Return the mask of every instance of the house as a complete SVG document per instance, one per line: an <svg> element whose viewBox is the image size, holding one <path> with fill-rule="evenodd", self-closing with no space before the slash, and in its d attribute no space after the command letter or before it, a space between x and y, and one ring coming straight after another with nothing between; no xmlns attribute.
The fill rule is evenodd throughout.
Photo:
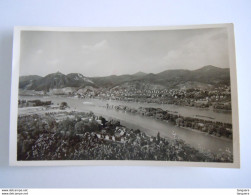
<svg viewBox="0 0 251 195"><path fill-rule="evenodd" d="M204 127L204 124L202 123L198 123L199 128L200 127Z"/></svg>
<svg viewBox="0 0 251 195"><path fill-rule="evenodd" d="M96 120L100 126L101 124L102 126L102 121L100 120Z"/></svg>
<svg viewBox="0 0 251 195"><path fill-rule="evenodd" d="M108 132L104 129L102 129L101 132L101 134L106 134Z"/></svg>
<svg viewBox="0 0 251 195"><path fill-rule="evenodd" d="M121 141L121 137L115 137L116 142L117 141Z"/></svg>
<svg viewBox="0 0 251 195"><path fill-rule="evenodd" d="M101 136L100 134L96 134L96 135L100 140Z"/></svg>
<svg viewBox="0 0 251 195"><path fill-rule="evenodd" d="M87 122L90 120L87 118L81 118L82 121Z"/></svg>
<svg viewBox="0 0 251 195"><path fill-rule="evenodd" d="M122 143L125 143L125 138L122 137L121 140Z"/></svg>

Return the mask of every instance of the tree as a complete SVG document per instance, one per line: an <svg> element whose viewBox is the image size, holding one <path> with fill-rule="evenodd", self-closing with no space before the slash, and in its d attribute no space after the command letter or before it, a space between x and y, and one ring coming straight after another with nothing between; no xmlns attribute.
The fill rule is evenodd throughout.
<svg viewBox="0 0 251 195"><path fill-rule="evenodd" d="M89 124L85 124L83 128L83 131L86 132L91 132L91 128L90 128Z"/></svg>
<svg viewBox="0 0 251 195"><path fill-rule="evenodd" d="M68 107L69 107L67 103L68 102L61 102L60 107L61 110L63 110Z"/></svg>
<svg viewBox="0 0 251 195"><path fill-rule="evenodd" d="M59 122L58 129L60 131L70 131L74 129L74 122L76 121L71 120L68 118L67 118L64 120Z"/></svg>
<svg viewBox="0 0 251 195"><path fill-rule="evenodd" d="M157 136L157 141L159 144L160 140L160 133L158 131Z"/></svg>
<svg viewBox="0 0 251 195"><path fill-rule="evenodd" d="M90 131L93 132L97 132L99 130L99 126L97 122L95 121L91 121L93 122L89 123Z"/></svg>
<svg viewBox="0 0 251 195"><path fill-rule="evenodd" d="M106 126L106 122L109 122L104 118L102 116L101 121L101 122L104 128Z"/></svg>
<svg viewBox="0 0 251 195"><path fill-rule="evenodd" d="M75 132L80 133L84 133L84 127L85 123L82 121L80 121L76 123L74 128L75 130Z"/></svg>

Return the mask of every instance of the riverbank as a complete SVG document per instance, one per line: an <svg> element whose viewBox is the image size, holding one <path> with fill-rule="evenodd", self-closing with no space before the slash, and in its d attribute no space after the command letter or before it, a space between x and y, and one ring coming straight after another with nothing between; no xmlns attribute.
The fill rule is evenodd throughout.
<svg viewBox="0 0 251 195"><path fill-rule="evenodd" d="M203 105L205 104L200 104L192 103L194 104L183 103L179 103L177 99L170 100L170 97L163 99L144 98L136 99L129 98L125 98L119 97L121 98L110 97L88 96L84 96L73 94L49 94L42 91L38 91L26 90L19 89L19 95L22 96L28 96L33 97L31 96L47 97L54 96L71 98L74 97L82 100L87 99L92 99L110 101L110 100L115 101L119 101L127 103L146 103L150 104L152 103L160 105L171 105L185 107L191 108L195 108L207 110L212 110L216 112L220 112L231 113L231 109L224 109L224 107L218 109L212 105L208 106Z"/></svg>
<svg viewBox="0 0 251 195"><path fill-rule="evenodd" d="M161 109L162 108L154 108L150 107L148 108L144 108L140 107L139 109L133 108L131 108L127 106L122 105L116 106L111 106L107 105L107 108L110 108L142 115L149 117L155 118L155 119L163 121L167 121L185 129L191 129L202 132L207 133L216 137L223 137L227 139L232 139L232 124L217 122L213 122L209 120L190 117L185 117L180 115L180 114Z"/></svg>
<svg viewBox="0 0 251 195"><path fill-rule="evenodd" d="M35 114L18 117L18 160L147 160L170 161L182 161L205 162L233 162L232 154L224 151L214 154L209 151L201 152L190 146L180 139L164 139L159 132L154 136L149 136L140 130L130 129L121 125L119 120L107 120L101 116L97 116L92 113L78 112L64 112L64 118L60 118L60 114L56 112L50 112L43 114Z"/></svg>
<svg viewBox="0 0 251 195"><path fill-rule="evenodd" d="M122 98L116 98L106 97L108 98L102 97L103 98L97 97L92 97L91 99L103 100L107 101L111 100L114 101L118 101L128 103L143 103L152 104L152 103L160 105L171 105L184 107L191 108L195 108L207 110L211 110L215 112L231 113L232 111L231 109L227 109L221 108L223 109L218 109L211 105L212 106L196 106L196 104L181 104L175 103L172 101L155 101L150 99L150 100L143 99L139 100L126 99ZM90 97L85 98L77 97L84 100L85 99L90 99Z"/></svg>
<svg viewBox="0 0 251 195"><path fill-rule="evenodd" d="M212 134L209 134L206 132L199 131L188 127L180 127L183 129L194 132L203 134L217 139L224 141L232 142L232 139L227 138L223 137L219 137Z"/></svg>
<svg viewBox="0 0 251 195"><path fill-rule="evenodd" d="M52 95L50 96L46 95L44 96L41 95L37 96L19 96L20 99L24 99L25 100L31 99L54 100L54 102L58 102L62 99L74 100L81 102L90 102L97 105L103 104L104 105L108 103L108 104L119 105L124 105L136 108L141 107L152 107L159 108L167 110L174 112L178 112L181 115L187 117L198 115L200 115L209 118L213 121L217 121L225 123L232 123L232 116L231 112L219 111L215 111L211 109L199 108L184 106L180 106L172 104L162 104L139 102L131 102L116 100L106 100L98 98L80 98L72 96L64 95ZM59 101L56 100L58 99Z"/></svg>

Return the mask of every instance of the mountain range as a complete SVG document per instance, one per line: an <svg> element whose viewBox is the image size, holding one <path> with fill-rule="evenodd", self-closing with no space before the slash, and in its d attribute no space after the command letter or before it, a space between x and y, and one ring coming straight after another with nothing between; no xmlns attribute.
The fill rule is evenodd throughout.
<svg viewBox="0 0 251 195"><path fill-rule="evenodd" d="M208 65L196 70L187 70L181 69L171 70L167 70L156 74L150 73L139 72L131 75L127 74L118 76L114 75L102 77L86 77L81 74L77 73L73 73L65 75L59 72L50 74L43 77L35 75L23 76L19 77L19 88L23 89L40 91L44 90L48 91L51 89L58 89L68 87L72 87L80 89L85 87L90 86L94 88L111 88L129 83L136 83L140 85L140 83L148 83L148 84L161 86L164 88L181 88L185 86L215 86L221 84L230 84L230 68L220 68L210 65Z"/></svg>

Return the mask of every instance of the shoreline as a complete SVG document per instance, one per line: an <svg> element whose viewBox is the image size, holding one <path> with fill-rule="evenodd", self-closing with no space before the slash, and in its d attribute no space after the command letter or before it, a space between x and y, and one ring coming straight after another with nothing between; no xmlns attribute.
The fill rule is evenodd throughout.
<svg viewBox="0 0 251 195"><path fill-rule="evenodd" d="M97 105L94 101L95 107L89 106L85 106L82 101L77 100L71 101L69 100L69 105L71 107L64 110L54 109L47 109L41 110L44 108L38 108L41 109L40 113L53 112L86 112L93 111L96 116L102 116L108 119L113 119L121 121L121 124L133 129L140 129L148 135L151 136L156 136L159 130L162 137L167 137L172 139L172 129L176 132L178 137L194 147L197 148L197 144L201 145L205 148L212 148L212 151L217 151L217 148L222 148L229 147L232 151L232 146L228 144L230 144L229 140L221 142L222 139L214 139L215 137L219 138L219 137L204 133L199 135L200 130L196 130L192 129L189 130L182 127L178 127L175 125L176 123L171 124L172 121L162 120L158 120L154 117L141 116L137 113L132 113L127 110L127 114L126 116L122 110L108 109L108 110L101 106L105 104L105 102L97 102ZM68 102L67 100L68 98L58 98L60 99L54 98L49 99L52 100L52 106L59 106L60 102L64 101ZM26 115L39 113L31 110L29 113L19 111L18 112ZM48 97L42 98L37 98L43 101L48 101ZM137 120L141 120L142 117L142 123L138 123ZM197 136L201 141L195 141ZM31 98L32 101L35 98ZM115 112L119 110L119 113ZM212 146L211 142L214 143ZM24 107L20 109L25 109Z"/></svg>
<svg viewBox="0 0 251 195"><path fill-rule="evenodd" d="M32 113L18 113L18 116L23 116L27 115L36 114L37 111L41 111L41 112L37 114L46 114L47 112L52 113L61 113L68 112L66 113L74 112L78 113L79 112L83 112L74 108L67 108L63 110L60 110L59 107L58 107L54 105L54 107L49 109L45 108L45 106L24 107L22 107L17 109L21 109L24 111L31 109L32 111L34 108L34 112ZM204 135L219 139L220 140L222 140L230 142L232 141L232 139L224 137L220 137L210 134L207 132L205 132L187 127L180 126L170 123L170 121L168 120L163 120L157 119L152 116L146 116L144 117L149 118L161 121L162 122L167 123L185 130L188 130L197 133L204 134ZM118 118L109 116L105 116L103 117L108 117L108 119L118 120L123 123L124 122L129 123L126 121L122 121ZM131 114L140 115L139 113L138 113L133 113ZM172 139L169 137L164 137L170 139ZM95 114L100 116L102 116L99 114ZM150 135L146 135L150 137L152 136ZM121 111L123 110L119 110L117 111ZM125 110L124 112L126 112Z"/></svg>
<svg viewBox="0 0 251 195"><path fill-rule="evenodd" d="M194 129L186 127L185 127L174 125L183 129L184 129L198 133L204 134L205 135L210 136L214 138L218 138L217 139L231 142L234 141L232 139L224 137L220 137L210 134L206 132L201 131Z"/></svg>
<svg viewBox="0 0 251 195"><path fill-rule="evenodd" d="M220 113L232 114L232 110L220 109L215 109L211 107L201 107L185 105L177 104L164 103L158 102L154 102L140 101L122 100L113 99L109 98L105 99L105 98L94 97L90 98L91 97L85 98L81 98L73 96L70 96L66 94L60 94L58 95L54 94L50 95L46 94L47 95L37 94L20 94L20 96L27 97L25 96L30 97L36 96L43 97L62 97L78 99L82 100L87 99L87 100L90 99L105 101L116 101L124 103L145 103L152 104L165 105L176 106L180 107L193 108L201 110L203 110L207 111L212 110L213 112Z"/></svg>
<svg viewBox="0 0 251 195"><path fill-rule="evenodd" d="M149 112L153 114L151 116L146 115L146 113L142 113L141 107L139 108L132 108L126 105L111 105L107 104L107 106L108 109L116 110L121 111L127 112L133 114L135 114L139 116L146 116L146 118L150 118L164 122L170 123L170 120L162 118L157 118L159 117L154 116L154 111L151 111ZM199 115L193 115L196 117L188 117L190 118L194 121L200 122L201 121L208 121L211 123L216 121L214 121L210 120L213 117L209 117L201 115L197 114ZM49 106L51 107L50 108L41 106L40 108L42 112L47 112L50 110L54 110L57 106L58 105L53 104ZM167 114L168 113L172 116L178 116L178 118L182 118L185 119L184 116L180 115L177 111L173 111L167 110ZM198 129L194 129L180 125L178 126L182 128L183 129L188 129L193 131L194 132L205 132L203 131ZM23 107L22 109L24 113L26 109L28 110L31 109L39 109L39 107L37 106L35 107ZM222 136L218 136L207 133L204 134L208 135L222 139L223 138ZM77 111L76 107L73 108L75 109L71 108L70 107L71 111ZM226 140L232 140L232 139L224 136L224 138L226 138ZM35 111L31 110L30 112L32 113ZM203 118L209 118L209 120L207 120ZM101 107L105 108L106 106L101 106ZM85 102L82 102L82 104L85 104ZM95 102L91 104L95 105ZM70 98L71 99L70 97L66 97L66 98ZM109 115L106 117L110 117ZM160 109L163 111L165 110ZM56 111L59 112L60 110ZM174 125L175 127L175 124L171 124ZM45 99L47 99L46 96ZM119 100L118 103L120 102ZM99 106L100 108L100 105L98 105ZM120 118L115 118L118 119Z"/></svg>
<svg viewBox="0 0 251 195"><path fill-rule="evenodd" d="M106 99L94 97L92 98L77 98L80 99L93 99L106 101L110 101L110 100L114 101L118 101L128 103L146 103L151 104L166 105L177 106L181 107L194 108L202 110L206 110L207 111L212 110L214 112L220 112L230 114L232 113L232 110L220 109L215 109L211 107L201 107L185 105L177 104L164 103L152 102L136 101L124 100L110 99L112 98L108 99ZM60 95L58 96L64 96L65 95ZM65 96L70 97L72 96L67 96L66 94Z"/></svg>

